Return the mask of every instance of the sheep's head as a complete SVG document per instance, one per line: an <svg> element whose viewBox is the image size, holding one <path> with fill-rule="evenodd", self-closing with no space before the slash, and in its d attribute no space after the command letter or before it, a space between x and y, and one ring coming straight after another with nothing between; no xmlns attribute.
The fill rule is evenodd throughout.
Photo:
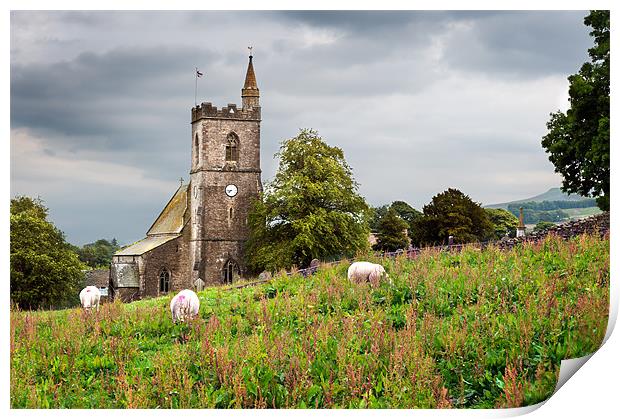
<svg viewBox="0 0 620 419"><path fill-rule="evenodd" d="M188 318L188 309L187 305L184 305L180 307L178 313L178 317L179 321L184 322L186 318L187 316Z"/></svg>
<svg viewBox="0 0 620 419"><path fill-rule="evenodd" d="M184 322L186 318L189 314L189 302L184 295L179 295L174 305L174 314L175 320L180 320L178 321Z"/></svg>
<svg viewBox="0 0 620 419"><path fill-rule="evenodd" d="M373 286L377 286L380 284L381 280L388 280L391 285L391 280L385 270L384 267L378 264L375 264L375 266L368 278L369 282L370 281Z"/></svg>
<svg viewBox="0 0 620 419"><path fill-rule="evenodd" d="M386 280L391 284L392 284L392 280L391 279L385 270L383 266L379 265L380 270L381 274L381 278Z"/></svg>

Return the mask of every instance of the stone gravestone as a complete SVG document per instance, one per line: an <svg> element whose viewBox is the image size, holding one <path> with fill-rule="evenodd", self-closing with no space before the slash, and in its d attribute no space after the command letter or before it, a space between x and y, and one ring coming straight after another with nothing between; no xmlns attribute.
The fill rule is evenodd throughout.
<svg viewBox="0 0 620 419"><path fill-rule="evenodd" d="M318 269L320 262L319 260L315 258L310 263L310 274L314 274Z"/></svg>
<svg viewBox="0 0 620 419"><path fill-rule="evenodd" d="M266 281L270 279L271 279L271 273L267 271L262 271L258 278L261 281Z"/></svg>
<svg viewBox="0 0 620 419"><path fill-rule="evenodd" d="M199 276L194 282L194 286L197 292L198 291L202 291L204 287L205 283Z"/></svg>

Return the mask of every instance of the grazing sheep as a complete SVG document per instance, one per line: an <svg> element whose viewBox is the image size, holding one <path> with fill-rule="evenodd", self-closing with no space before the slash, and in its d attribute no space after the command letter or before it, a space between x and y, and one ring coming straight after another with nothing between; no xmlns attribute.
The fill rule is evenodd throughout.
<svg viewBox="0 0 620 419"><path fill-rule="evenodd" d="M191 318L197 315L199 310L199 299L195 292L187 289L184 289L177 294L171 301L170 306L173 322L179 321L183 322L187 318Z"/></svg>
<svg viewBox="0 0 620 419"><path fill-rule="evenodd" d="M363 261L359 262L355 262L349 267L347 275L349 280L357 282L364 281L369 281L374 286L378 286L380 281L384 276L390 283L392 283L383 266L369 262Z"/></svg>
<svg viewBox="0 0 620 419"><path fill-rule="evenodd" d="M82 307L87 311L89 311L94 307L96 307L96 310L99 311L99 305L101 294L98 288L94 286L87 286L81 291L79 295Z"/></svg>

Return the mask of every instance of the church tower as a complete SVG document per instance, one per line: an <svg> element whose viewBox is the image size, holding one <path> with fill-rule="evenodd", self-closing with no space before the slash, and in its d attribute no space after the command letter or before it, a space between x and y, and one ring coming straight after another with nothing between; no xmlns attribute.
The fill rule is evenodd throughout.
<svg viewBox="0 0 620 419"><path fill-rule="evenodd" d="M254 201L262 190L260 162L260 131L261 111L255 73L250 54L244 85L242 89L242 108L232 103L220 109L207 102L193 108L191 114L191 163L189 191L190 195L190 241L189 245L191 278L193 284L199 277L207 285L230 283L245 271L244 262L244 247L249 236L248 215Z"/></svg>

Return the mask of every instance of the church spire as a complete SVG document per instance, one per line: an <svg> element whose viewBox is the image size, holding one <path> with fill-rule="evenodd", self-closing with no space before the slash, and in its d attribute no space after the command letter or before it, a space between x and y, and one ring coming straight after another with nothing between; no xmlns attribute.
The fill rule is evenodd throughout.
<svg viewBox="0 0 620 419"><path fill-rule="evenodd" d="M247 47L250 51L249 60L244 86L242 90L242 104L243 108L254 107L259 107L259 90L257 86L255 74L252 61L252 47Z"/></svg>

